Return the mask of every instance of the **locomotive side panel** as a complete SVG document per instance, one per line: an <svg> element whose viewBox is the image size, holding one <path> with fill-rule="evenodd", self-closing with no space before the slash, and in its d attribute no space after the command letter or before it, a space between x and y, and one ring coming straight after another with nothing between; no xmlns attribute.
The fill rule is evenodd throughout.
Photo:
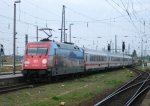
<svg viewBox="0 0 150 106"><path fill-rule="evenodd" d="M79 50L75 50L63 49L59 48L55 50L56 54L55 58L56 60L55 66L56 68L55 72L54 69L52 73L53 76L58 75L67 74L74 73L83 72L84 70L84 63L83 59L84 60L83 56L84 56L83 52Z"/></svg>
<svg viewBox="0 0 150 106"><path fill-rule="evenodd" d="M56 53L55 55L56 50L55 52L56 48L58 48L56 44L57 43L51 42L50 50L48 56L48 69L51 69L55 67L56 55L55 57Z"/></svg>

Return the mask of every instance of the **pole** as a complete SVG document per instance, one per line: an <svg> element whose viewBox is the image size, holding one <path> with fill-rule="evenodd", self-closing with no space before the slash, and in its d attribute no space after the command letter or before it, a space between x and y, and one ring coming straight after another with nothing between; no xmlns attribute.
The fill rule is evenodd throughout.
<svg viewBox="0 0 150 106"><path fill-rule="evenodd" d="M36 40L38 43L38 25L36 28Z"/></svg>
<svg viewBox="0 0 150 106"><path fill-rule="evenodd" d="M97 52L98 45L96 45L96 50Z"/></svg>
<svg viewBox="0 0 150 106"><path fill-rule="evenodd" d="M112 47L111 49L112 45L112 41L110 39L110 53L111 51Z"/></svg>
<svg viewBox="0 0 150 106"><path fill-rule="evenodd" d="M17 49L16 60L18 60L19 54L19 47L17 45Z"/></svg>
<svg viewBox="0 0 150 106"><path fill-rule="evenodd" d="M144 64L143 53L143 37L141 40L141 58L142 64L142 68L144 68Z"/></svg>
<svg viewBox="0 0 150 106"><path fill-rule="evenodd" d="M61 43L64 35L63 34L64 22L64 4L63 6L62 13L62 17L61 30Z"/></svg>
<svg viewBox="0 0 150 106"><path fill-rule="evenodd" d="M130 54L130 43L128 46L128 54Z"/></svg>
<svg viewBox="0 0 150 106"><path fill-rule="evenodd" d="M28 34L26 34L25 37L25 48L28 42Z"/></svg>
<svg viewBox="0 0 150 106"><path fill-rule="evenodd" d="M16 3L14 3L14 22L13 35L13 74L15 74L16 68L15 64L16 56L16 50L15 52L16 46Z"/></svg>
<svg viewBox="0 0 150 106"><path fill-rule="evenodd" d="M143 37L141 40L141 59L143 59Z"/></svg>
<svg viewBox="0 0 150 106"><path fill-rule="evenodd" d="M70 24L69 26L69 30L70 42L71 44L71 26L75 24Z"/></svg>
<svg viewBox="0 0 150 106"><path fill-rule="evenodd" d="M63 5L64 17L64 41L66 41L65 36L66 35L65 28L65 5Z"/></svg>
<svg viewBox="0 0 150 106"><path fill-rule="evenodd" d="M117 53L117 35L115 35L115 53Z"/></svg>
<svg viewBox="0 0 150 106"><path fill-rule="evenodd" d="M69 26L69 32L70 42L71 44L71 23Z"/></svg>
<svg viewBox="0 0 150 106"><path fill-rule="evenodd" d="M65 31L66 30L68 29L65 29L65 5L63 5L62 14L62 20L61 29L58 30L61 30L61 40L59 41L64 42L66 41L65 34L66 34Z"/></svg>
<svg viewBox="0 0 150 106"><path fill-rule="evenodd" d="M13 74L15 74L16 69L16 65L15 67L16 64L15 61L16 63L16 33L17 35L16 30L16 3L20 3L22 1L19 0L17 1L15 1L14 4L14 21L13 34Z"/></svg>
<svg viewBox="0 0 150 106"><path fill-rule="evenodd" d="M124 50L123 52L123 69L124 67Z"/></svg>

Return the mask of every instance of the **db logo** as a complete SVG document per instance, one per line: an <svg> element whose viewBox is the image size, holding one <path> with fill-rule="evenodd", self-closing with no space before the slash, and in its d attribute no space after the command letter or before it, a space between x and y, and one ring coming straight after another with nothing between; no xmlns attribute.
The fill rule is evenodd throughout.
<svg viewBox="0 0 150 106"><path fill-rule="evenodd" d="M33 60L34 63L38 63L38 60Z"/></svg>

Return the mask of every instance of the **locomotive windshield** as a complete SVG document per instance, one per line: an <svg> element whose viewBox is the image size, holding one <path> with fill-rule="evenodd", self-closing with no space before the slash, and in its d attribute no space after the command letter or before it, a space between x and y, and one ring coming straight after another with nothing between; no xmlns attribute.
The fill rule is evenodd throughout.
<svg viewBox="0 0 150 106"><path fill-rule="evenodd" d="M27 55L46 55L48 50L47 48L28 48L27 51Z"/></svg>

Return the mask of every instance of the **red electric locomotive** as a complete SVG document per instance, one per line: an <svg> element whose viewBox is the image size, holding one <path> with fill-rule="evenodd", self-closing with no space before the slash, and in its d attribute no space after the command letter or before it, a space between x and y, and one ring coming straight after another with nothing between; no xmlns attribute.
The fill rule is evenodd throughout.
<svg viewBox="0 0 150 106"><path fill-rule="evenodd" d="M79 48L79 47L72 44L63 43L59 43L52 41L41 41L39 42L35 42L29 43L27 44L24 56L23 64L23 68L22 72L24 76L29 76L27 77L36 76L44 76L42 75L50 76L54 76L68 74L82 72L84 71L84 52L82 48Z"/></svg>

